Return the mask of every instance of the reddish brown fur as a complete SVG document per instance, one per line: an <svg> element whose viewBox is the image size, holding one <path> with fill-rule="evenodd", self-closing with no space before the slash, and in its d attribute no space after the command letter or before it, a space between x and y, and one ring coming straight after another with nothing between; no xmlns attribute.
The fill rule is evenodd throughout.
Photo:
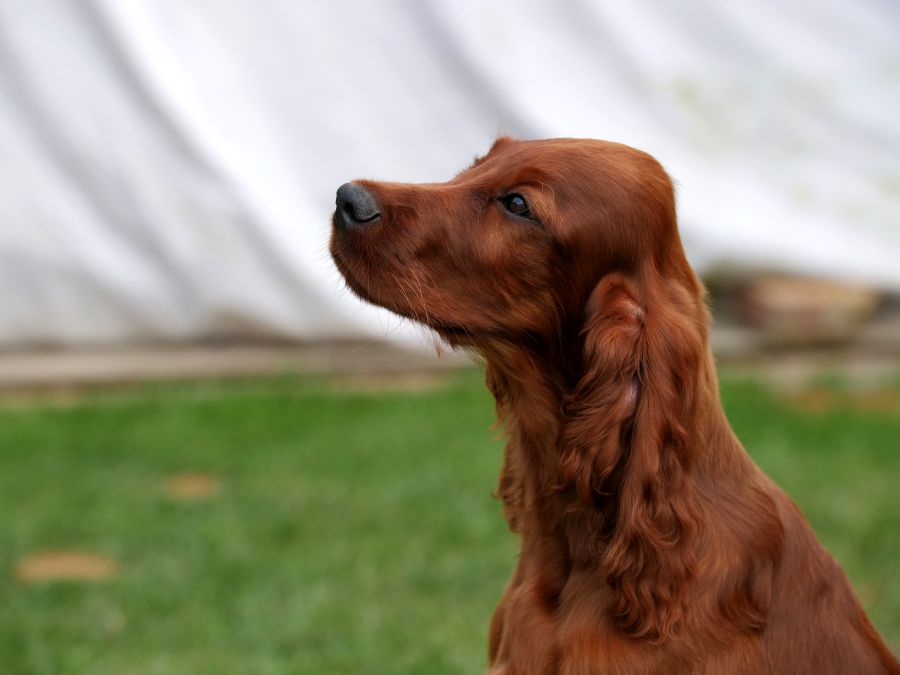
<svg viewBox="0 0 900 675"><path fill-rule="evenodd" d="M732 433L721 407L707 336L708 317L703 289L685 259L676 225L673 191L669 177L652 157L628 147L599 141L565 139L525 142L502 138L469 169L444 184L410 185L359 181L379 202L382 218L365 229L334 232L331 251L349 286L362 297L434 328L448 343L475 351L487 362L487 382L508 435L498 492L510 527L523 540L517 568L490 626L489 663L493 674L700 673L900 673L900 667L869 623L840 568L818 542L797 508L754 464ZM510 190L524 195L541 225L512 218L496 201Z"/></svg>

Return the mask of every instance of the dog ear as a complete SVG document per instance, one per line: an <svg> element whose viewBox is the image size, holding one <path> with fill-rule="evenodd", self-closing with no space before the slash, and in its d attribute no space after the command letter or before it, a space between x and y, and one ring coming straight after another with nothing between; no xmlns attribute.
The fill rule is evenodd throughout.
<svg viewBox="0 0 900 675"><path fill-rule="evenodd" d="M694 451L699 388L713 385L700 381L707 352L705 340L706 312L698 282L692 277L675 283L649 272L637 280L615 273L604 277L589 297L583 334L583 374L567 400L561 437L563 485L572 489L585 512L594 514L592 556L599 556L601 571L615 596L610 615L618 627L631 636L662 642L676 630L685 610L686 590L693 573L697 515L695 489L689 476Z"/></svg>

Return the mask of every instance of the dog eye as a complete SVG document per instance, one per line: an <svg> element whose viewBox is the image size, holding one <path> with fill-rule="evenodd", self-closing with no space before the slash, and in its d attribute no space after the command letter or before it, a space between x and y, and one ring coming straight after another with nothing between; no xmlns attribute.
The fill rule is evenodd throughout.
<svg viewBox="0 0 900 675"><path fill-rule="evenodd" d="M500 198L500 202L506 210L512 214L532 220L537 221L531 212L527 202L521 194L515 193L510 193Z"/></svg>

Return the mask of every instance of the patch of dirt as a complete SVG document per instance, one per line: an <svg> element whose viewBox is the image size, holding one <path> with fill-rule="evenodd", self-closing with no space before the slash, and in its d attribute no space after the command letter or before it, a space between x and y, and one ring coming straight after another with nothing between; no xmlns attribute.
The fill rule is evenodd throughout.
<svg viewBox="0 0 900 675"><path fill-rule="evenodd" d="M87 581L102 580L113 576L117 571L119 566L115 560L98 554L67 550L55 550L38 552L21 560L16 568L16 578L23 583L36 583L67 580L74 581Z"/></svg>
<svg viewBox="0 0 900 675"><path fill-rule="evenodd" d="M789 406L804 412L823 413L834 409L838 404L838 398L835 392L831 390L823 388L813 388L809 389L804 389L793 393L786 397L786 401Z"/></svg>
<svg viewBox="0 0 900 675"><path fill-rule="evenodd" d="M852 396L852 402L854 407L861 410L884 412L893 412L900 411L900 393L897 389L885 388L859 392Z"/></svg>
<svg viewBox="0 0 900 675"><path fill-rule="evenodd" d="M165 483L166 492L171 498L182 501L192 501L206 499L218 493L221 489L220 481L214 475L203 473L183 473L170 476Z"/></svg>
<svg viewBox="0 0 900 675"><path fill-rule="evenodd" d="M806 388L788 395L785 400L791 407L806 412L823 413L838 409L849 409L858 411L881 412L900 412L900 392L896 388L886 388L864 389L854 391L840 392L825 388Z"/></svg>
<svg viewBox="0 0 900 675"><path fill-rule="evenodd" d="M416 393L434 391L446 385L450 378L446 372L423 371L410 373L378 373L359 375L333 376L330 383L333 390L343 392L376 393L387 392L409 392Z"/></svg>

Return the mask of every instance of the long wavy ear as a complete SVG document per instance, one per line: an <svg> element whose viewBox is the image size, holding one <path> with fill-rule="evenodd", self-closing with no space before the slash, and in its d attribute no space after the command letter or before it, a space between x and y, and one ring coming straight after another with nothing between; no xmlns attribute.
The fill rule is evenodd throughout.
<svg viewBox="0 0 900 675"><path fill-rule="evenodd" d="M677 280L664 280L652 270L638 280L615 273L604 277L590 296L583 336L583 375L565 405L567 422L561 432L563 484L573 489L582 512L591 514L593 550L586 552L596 559L615 597L610 612L617 626L631 636L662 642L676 631L685 611L686 589L693 574L697 513L695 492L690 474L701 388L712 386L704 378L706 314L698 281L690 274Z"/></svg>

